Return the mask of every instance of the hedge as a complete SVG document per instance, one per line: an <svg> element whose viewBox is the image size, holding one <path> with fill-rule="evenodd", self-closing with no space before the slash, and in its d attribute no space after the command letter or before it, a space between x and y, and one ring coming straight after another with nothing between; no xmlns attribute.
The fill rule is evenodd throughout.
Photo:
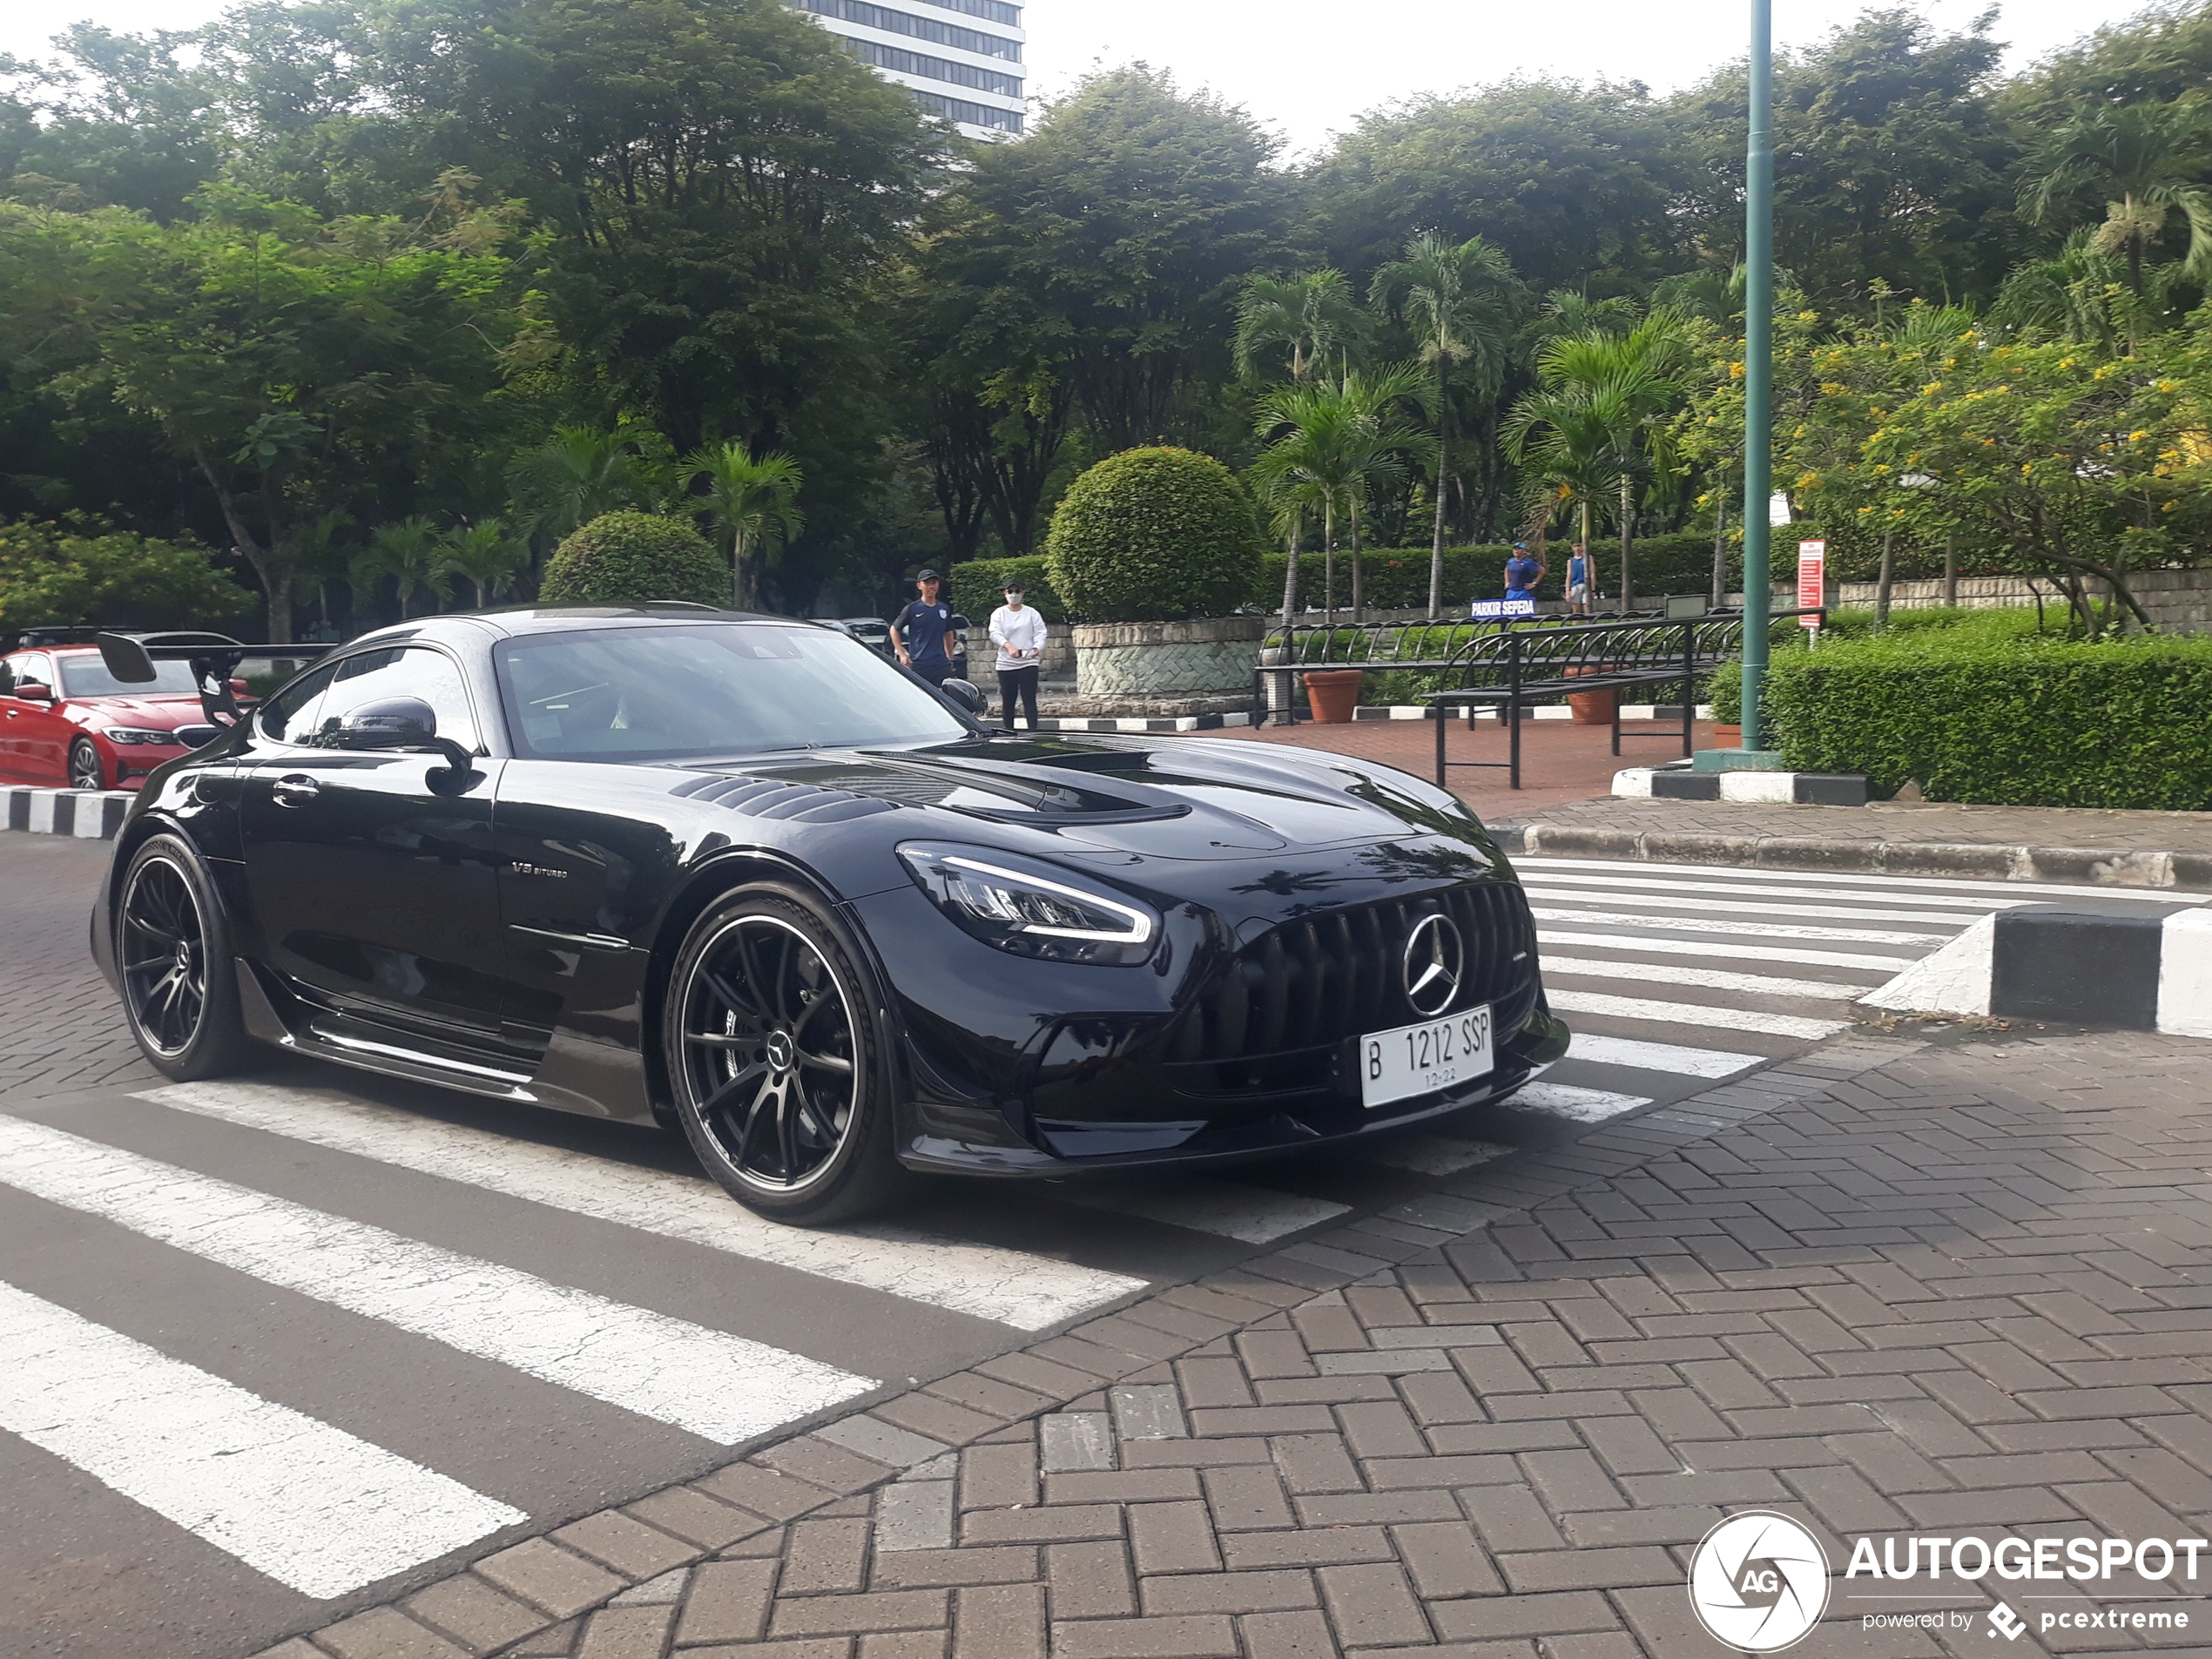
<svg viewBox="0 0 2212 1659"><path fill-rule="evenodd" d="M1255 506L1241 484L1217 460L1195 451L1157 446L1123 451L1096 463L1072 483L1054 514L1046 550L1051 586L1072 613L1094 623L1170 621L1231 614L1254 598L1262 546Z"/></svg>
<svg viewBox="0 0 2212 1659"><path fill-rule="evenodd" d="M544 603L620 605L671 599L725 607L731 599L729 568L688 521L632 511L603 514L563 539L547 563L539 596Z"/></svg>
<svg viewBox="0 0 2212 1659"><path fill-rule="evenodd" d="M1037 609L1048 623L1060 624L1070 621L1066 606L1051 583L1045 556L1035 555L1017 557L968 561L950 566L948 571L951 601L979 619L1002 603L1003 585L1009 580L1020 580L1025 586L1025 603Z"/></svg>
<svg viewBox="0 0 2212 1659"><path fill-rule="evenodd" d="M1650 536L1635 543L1630 562L1639 601L1666 594L1705 594L1710 588L1711 537L1693 533ZM1366 603L1376 609L1424 608L1427 602L1431 547L1365 549L1361 554ZM1509 545L1494 544L1445 550L1443 589L1446 611L1463 615L1471 599L1502 597ZM1563 600L1565 575L1572 543L1554 539L1546 546L1547 574L1538 590L1541 599ZM1323 554L1308 550L1300 553L1300 606L1319 608L1324 595ZM1287 554L1275 551L1261 560L1259 598L1270 609L1279 608L1287 564ZM1609 597L1618 586L1618 543L1600 543L1593 556L1600 590ZM1340 610L1351 604L1350 550L1340 549L1337 556L1337 600Z"/></svg>
<svg viewBox="0 0 2212 1659"><path fill-rule="evenodd" d="M1884 792L1916 779L1928 799L1981 804L2198 811L2212 809L2212 637L2156 637L2090 643L2040 636L2006 637L1988 628L1960 628L1912 636L1824 642L1818 649L1775 654L1764 703L1777 746L1792 769L1865 774Z"/></svg>

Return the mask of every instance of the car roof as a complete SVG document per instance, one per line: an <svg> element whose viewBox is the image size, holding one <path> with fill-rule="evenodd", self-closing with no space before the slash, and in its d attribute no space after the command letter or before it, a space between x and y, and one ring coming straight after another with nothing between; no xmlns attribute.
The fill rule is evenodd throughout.
<svg viewBox="0 0 2212 1659"><path fill-rule="evenodd" d="M408 639L453 640L467 637L530 636L592 629L694 625L704 624L771 624L813 627L821 625L805 618L690 606L548 606L526 604L467 614L416 618L361 635L343 648L397 644ZM267 648L280 654L281 648Z"/></svg>

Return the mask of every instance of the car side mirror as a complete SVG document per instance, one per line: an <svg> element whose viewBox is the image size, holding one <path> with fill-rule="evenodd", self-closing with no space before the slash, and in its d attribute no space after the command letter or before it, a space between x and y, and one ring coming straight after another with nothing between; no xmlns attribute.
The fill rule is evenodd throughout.
<svg viewBox="0 0 2212 1659"><path fill-rule="evenodd" d="M10 694L20 699L37 702L51 702L53 698L51 690L43 683L27 680L17 684Z"/></svg>
<svg viewBox="0 0 2212 1659"><path fill-rule="evenodd" d="M150 684L157 678L157 668L142 642L126 635L102 632L95 637L105 669L118 682L127 685Z"/></svg>
<svg viewBox="0 0 2212 1659"><path fill-rule="evenodd" d="M948 678L941 683L941 691L968 713L980 716L987 711L988 702L984 693L970 681L955 678Z"/></svg>
<svg viewBox="0 0 2212 1659"><path fill-rule="evenodd" d="M437 736L435 711L420 698L401 697L381 699L360 705L346 716L334 737L337 749L360 752L438 752L445 757L455 778L465 778L472 769L473 757L455 740Z"/></svg>

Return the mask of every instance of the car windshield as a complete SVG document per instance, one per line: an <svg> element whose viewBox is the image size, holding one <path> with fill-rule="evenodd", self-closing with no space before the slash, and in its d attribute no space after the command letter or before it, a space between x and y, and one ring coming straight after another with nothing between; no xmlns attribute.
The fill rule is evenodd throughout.
<svg viewBox="0 0 2212 1659"><path fill-rule="evenodd" d="M759 624L705 624L610 629L523 637L504 642L496 651L501 687L517 753L544 759L627 760L947 740L965 735L967 729L937 698L850 637L825 629Z"/></svg>
<svg viewBox="0 0 2212 1659"><path fill-rule="evenodd" d="M189 664L180 661L162 661L155 663L156 678L151 683L125 684L111 676L99 655L88 653L58 658L57 663L64 697L74 698L118 695L133 696L192 695L196 689Z"/></svg>

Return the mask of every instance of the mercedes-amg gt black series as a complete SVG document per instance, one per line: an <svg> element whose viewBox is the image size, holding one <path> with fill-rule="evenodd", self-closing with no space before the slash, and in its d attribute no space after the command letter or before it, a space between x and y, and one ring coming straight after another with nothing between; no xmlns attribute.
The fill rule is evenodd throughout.
<svg viewBox="0 0 2212 1659"><path fill-rule="evenodd" d="M121 831L91 923L92 947L148 1059L172 1079L203 1079L243 1066L256 1043L520 1103L683 1130L710 1172L741 1203L776 1217L826 1222L880 1204L902 1170L1011 1177L1238 1158L1356 1136L1505 1097L1567 1051L1569 1033L1546 1006L1530 911L1516 876L1476 819L1448 793L1387 767L1304 749L1217 738L993 733L973 720L981 693L955 681L941 694L840 631L785 618L651 607L525 610L406 623L341 646L244 715L225 705L239 651L103 636L117 678L142 684L163 657L190 660L222 733L149 778Z"/></svg>

